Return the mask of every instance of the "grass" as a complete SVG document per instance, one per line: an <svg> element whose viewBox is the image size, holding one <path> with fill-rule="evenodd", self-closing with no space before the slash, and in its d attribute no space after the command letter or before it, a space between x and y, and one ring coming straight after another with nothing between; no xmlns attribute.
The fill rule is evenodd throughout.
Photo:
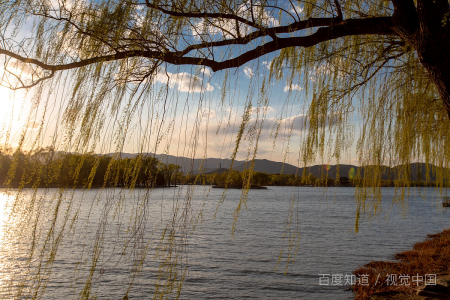
<svg viewBox="0 0 450 300"><path fill-rule="evenodd" d="M450 228L440 233L428 235L427 240L414 244L413 249L396 254L397 262L374 261L359 269L354 272L357 282L352 288L358 300L375 298L378 296L384 296L397 293L402 293L412 295L417 287L424 284L425 274L439 274L450 269ZM396 285L386 280L393 274L397 276ZM412 282L413 276L417 276L416 281ZM364 277L367 281L362 282L360 279ZM423 276L423 280L421 281L419 276ZM407 278L409 285L405 283ZM403 279L402 283L400 279Z"/></svg>

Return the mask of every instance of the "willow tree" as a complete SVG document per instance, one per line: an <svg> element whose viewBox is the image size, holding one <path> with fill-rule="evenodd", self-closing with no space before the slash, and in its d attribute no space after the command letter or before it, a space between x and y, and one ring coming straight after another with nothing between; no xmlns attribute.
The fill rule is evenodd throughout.
<svg viewBox="0 0 450 300"><path fill-rule="evenodd" d="M30 118L40 125L27 147L32 150L42 144L49 101L55 98L61 103L55 134L49 146L62 151L85 152L96 149L100 141L115 140L108 146L118 153L122 152L127 134L133 130L132 119L141 117L142 106L164 104L162 109L150 117L149 130L143 130L138 152L150 146L157 150L164 138L170 142L173 128L167 123L180 101L173 88L176 83L179 91L200 92L197 119L201 118L206 93L213 89L200 75L211 71L222 78L222 104L231 92L232 70L249 64L268 65L261 82L250 68L246 74L253 78L231 158L235 158L241 142L246 135L251 137L250 161L256 157L259 137L263 126L272 83L286 82L290 92L304 90L298 100L303 101L307 116L303 124L309 131L302 139L301 159L305 165L326 155L340 161L355 137L351 121L356 109L363 125L357 147L360 163L367 166L362 186L380 186L383 165L399 165L397 177L401 185L409 185L409 162L420 160L436 167L438 185L442 187L448 183L446 169L450 157L448 141L450 110L450 13L448 0L382 0L242 1L176 0L172 1L128 0L124 1L52 0L20 1L0 1L1 53L3 66L0 84L14 90L28 89L33 95L34 110ZM170 292L183 277L170 272L174 264L166 263L159 274L168 283L162 292ZM187 213L175 216L169 227L187 235ZM379 189L360 189L356 212L366 209L366 195L379 195ZM257 93L258 121L251 123L252 99ZM114 178L115 165L120 158L117 154L108 167L107 176ZM187 155L195 156L196 142L195 136L188 145ZM183 253L184 239L176 243L170 242L176 253ZM29 133L24 129L17 151L24 147ZM133 186L132 174L138 173L140 167L139 160L129 172ZM91 282L89 277L82 295L88 298ZM188 211L190 203L188 192L182 206ZM37 228L41 221L35 215L32 227ZM97 257L102 248L96 245L93 257ZM57 249L58 242L54 242L50 258ZM174 254L175 265L183 262ZM371 207L375 211L380 203L375 201ZM92 271L96 268L95 258L92 262ZM275 126L275 139L280 126ZM105 138L104 131L113 132ZM186 87L180 82L187 78ZM43 289L38 283L36 291Z"/></svg>

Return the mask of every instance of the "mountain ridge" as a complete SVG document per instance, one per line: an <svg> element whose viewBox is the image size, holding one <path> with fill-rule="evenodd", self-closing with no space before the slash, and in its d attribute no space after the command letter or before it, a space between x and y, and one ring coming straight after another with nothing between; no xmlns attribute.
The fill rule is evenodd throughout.
<svg viewBox="0 0 450 300"><path fill-rule="evenodd" d="M180 165L182 172L192 174L222 172L231 168L231 159L227 158L198 158L194 159L180 156L162 154L144 153L159 158L162 163ZM343 177L352 178L360 171L362 177L368 167L362 167L346 164L335 165L323 164L321 165L315 165L306 167L306 172L318 178L326 175L332 178ZM278 162L265 159L255 159L253 170L257 172L262 172L270 174L303 175L304 171L304 167L298 167L288 163ZM425 181L427 172L427 167L425 163L417 163L410 163L410 180L417 181L421 176L421 180ZM389 166L382 166L383 170L381 178L384 180L395 179L395 175L399 173L401 166L387 167ZM242 171L249 168L251 161L239 160L235 160L233 166L233 170ZM429 177L428 181L436 181L435 169L438 168L433 165L429 165L428 173ZM138 154L122 153L121 158L132 158Z"/></svg>

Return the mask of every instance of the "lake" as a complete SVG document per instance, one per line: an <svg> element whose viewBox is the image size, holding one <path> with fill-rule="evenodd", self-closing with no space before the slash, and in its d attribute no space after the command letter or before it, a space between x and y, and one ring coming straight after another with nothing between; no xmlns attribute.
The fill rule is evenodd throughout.
<svg viewBox="0 0 450 300"><path fill-rule="evenodd" d="M350 299L354 296L344 281L333 281L333 275L350 276L355 269L373 260L392 260L395 253L409 249L414 243L424 240L427 234L435 233L450 227L450 212L441 205L442 197L432 188L412 189L403 206L391 203L396 189L383 187L383 195L378 214L374 215L369 208L360 217L359 233L355 233L356 202L354 188L271 187L267 190L249 190L247 204L243 205L232 233L235 217L234 213L241 197L241 190L228 190L224 198L222 189L199 186L164 189L154 189L147 195L145 190L123 191L116 189L70 191L59 195L57 189L38 190L34 202L31 190L25 190L16 198L20 200L13 206L17 191L0 190L0 237L2 246L0 250L0 271L1 299L36 297L46 299L81 298L83 294L88 298L107 299L122 299L128 289L129 299L152 299L158 275L167 276L164 272L158 274L158 267L177 268L188 265L180 299ZM286 270L290 245L297 254ZM173 240L182 242L174 246L175 253L168 247ZM195 230L182 231L182 227L191 229L195 224ZM296 235L297 231L300 235L298 250ZM33 246L35 250L31 256L29 250ZM13 210L12 218L6 215Z"/></svg>

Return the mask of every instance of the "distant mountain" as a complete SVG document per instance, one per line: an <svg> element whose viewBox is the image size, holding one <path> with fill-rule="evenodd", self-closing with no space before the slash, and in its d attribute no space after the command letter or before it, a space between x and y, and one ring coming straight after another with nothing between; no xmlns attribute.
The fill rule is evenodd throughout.
<svg viewBox="0 0 450 300"><path fill-rule="evenodd" d="M436 181L436 171L437 167L433 165L429 166L429 168L428 172L427 171L427 169L426 164L422 163L413 163L409 165L410 173L411 180L415 181L419 180L419 176L421 181L425 181L427 173L429 173L428 174L429 178L428 181ZM396 166L398 167L391 168L391 178L397 173L400 167L401 166ZM446 171L449 172L448 168Z"/></svg>
<svg viewBox="0 0 450 300"><path fill-rule="evenodd" d="M410 180L415 181L419 180L419 177L422 181L426 181L427 168L425 163L412 163L409 165L409 169L405 175L410 177ZM316 177L320 177L325 174L332 178L336 178L338 169L336 165L316 165L307 168L308 172L312 174ZM339 165L339 177L345 177L350 178L357 174L359 170L361 173L361 177L364 177L367 170L363 168L351 165ZM381 177L384 180L393 180L399 177L400 172L404 172L401 166L391 167L382 167L383 169ZM436 181L436 167L430 164L428 172L428 181Z"/></svg>
<svg viewBox="0 0 450 300"><path fill-rule="evenodd" d="M222 172L230 169L231 159L212 158L202 159L194 159L162 154L155 154L147 153L160 159L162 163L180 165L182 173L191 173L196 175L201 172L205 173ZM285 174L290 175L294 174L303 175L303 169L287 163L277 162L265 159L255 159L254 164L254 171L263 172L270 174ZM332 178L336 178L338 171L338 165L316 165L307 167L307 173L311 173L314 177L320 177L325 174ZM421 180L425 181L427 171L426 164L422 163L411 163L409 169L410 180L417 181L421 176ZM352 177L357 174L360 167L342 164L339 167L339 177ZM400 166L390 168L385 166L382 175L383 180L394 179L400 170ZM235 170L242 171L249 168L251 162L235 160L233 168ZM436 181L436 166L430 166L429 175L429 181ZM136 154L122 153L122 158L131 158L136 156ZM360 170L362 176L364 176L365 171L364 168Z"/></svg>
<svg viewBox="0 0 450 300"><path fill-rule="evenodd" d="M207 173L212 172L219 168L229 169L232 160L228 159L213 158L201 159L200 158L194 159L170 155L162 154L158 154L146 153L149 155L154 156L159 159L162 163L167 164L175 164L180 166L182 172L186 173L190 173L197 174L201 172ZM123 158L133 158L138 154L122 153L121 156ZM234 165L235 166L239 165L244 163L244 161L235 160ZM114 155L112 154L106 154L109 155Z"/></svg>
<svg viewBox="0 0 450 300"><path fill-rule="evenodd" d="M311 173L313 175L318 178L323 177L321 176L326 175L332 178L337 178L338 173L339 173L339 177L345 177L349 178L353 177L350 173L350 172L354 172L354 174L356 174L359 168L357 166L351 165L345 165L343 164L338 166L336 165L316 165L309 167L307 167L307 173ZM303 174L303 168L302 168L300 173L298 174ZM353 169L354 171L350 171Z"/></svg>
<svg viewBox="0 0 450 300"><path fill-rule="evenodd" d="M299 168L293 165L285 163L272 161L265 159L255 159L254 164L254 171L260 172L264 172L270 174L277 174L281 173L290 175L293 174L299 174ZM238 164L235 163L235 170L242 171L250 167L250 162L245 162Z"/></svg>
<svg viewBox="0 0 450 300"><path fill-rule="evenodd" d="M198 174L201 170L205 173L211 173L221 168L226 170L230 168L231 163L231 159L210 158L204 159L194 159L163 154L158 154L146 153L157 158L163 163L180 165L182 172L186 173L191 172L194 174ZM265 172L271 174L277 174L282 172L284 174L296 174L298 169L298 168L290 164L280 162L276 162L264 159L256 159L255 161L254 170L260 172ZM235 159L233 169L235 170L242 171L248 168L250 162ZM121 158L133 158L138 154L122 153ZM114 154L106 154L110 156ZM301 172L297 174L301 174Z"/></svg>
<svg viewBox="0 0 450 300"><path fill-rule="evenodd" d="M206 173L212 172L219 168L229 169L232 160L228 159L211 158L203 159L194 159L183 157L178 157L170 155L156 155L156 157L160 159L162 163L169 164L171 163L182 166L181 167L182 172L186 173L190 173L197 174L201 172ZM236 160L234 163L234 166L245 162Z"/></svg>

